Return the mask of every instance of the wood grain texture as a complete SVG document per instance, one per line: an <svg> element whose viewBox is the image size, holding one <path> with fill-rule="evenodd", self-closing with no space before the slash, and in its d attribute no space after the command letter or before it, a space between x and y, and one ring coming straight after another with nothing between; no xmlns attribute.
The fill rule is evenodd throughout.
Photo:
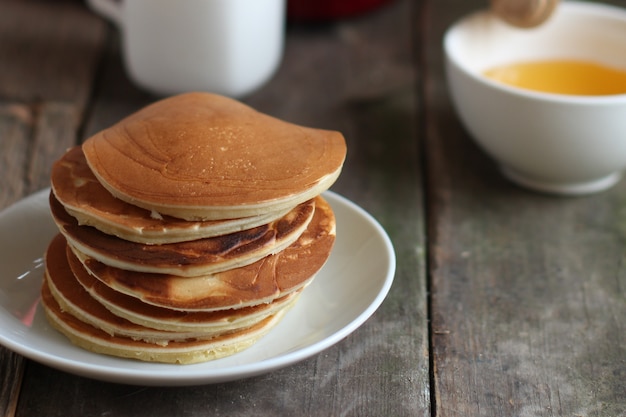
<svg viewBox="0 0 626 417"><path fill-rule="evenodd" d="M80 0L57 0L53 2L30 0L3 0L0 18L0 95L2 99L20 102L31 102L51 100L56 101L71 102L83 109L89 98L101 52L101 47L106 26L101 20L89 13Z"/></svg>
<svg viewBox="0 0 626 417"><path fill-rule="evenodd" d="M26 186L25 182L29 143L29 138L32 132L32 113L28 107L20 104L2 103L0 106L0 133L3 143L3 151L0 155L0 181L2 181L2 186L0 189L0 207L3 208L16 201L26 193Z"/></svg>
<svg viewBox="0 0 626 417"><path fill-rule="evenodd" d="M581 198L555 198L525 191L504 180L492 162L473 143L456 118L448 100L443 76L441 51L434 39L441 39L445 27L476 5L450 1L429 2L425 24L424 60L428 62L426 88L429 209L429 225L432 304L432 339L437 416L626 416L626 287L624 221L625 183L602 194Z"/></svg>
<svg viewBox="0 0 626 417"><path fill-rule="evenodd" d="M0 416L5 417L14 417L17 406L23 373L23 368L25 359L19 355L15 354L0 346Z"/></svg>

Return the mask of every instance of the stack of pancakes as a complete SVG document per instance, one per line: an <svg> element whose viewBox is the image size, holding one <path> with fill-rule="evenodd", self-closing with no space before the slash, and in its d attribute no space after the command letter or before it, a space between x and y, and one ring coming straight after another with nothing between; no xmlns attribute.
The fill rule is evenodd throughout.
<svg viewBox="0 0 626 417"><path fill-rule="evenodd" d="M345 140L338 132L301 127L264 115L237 101L206 93L189 93L161 100L141 110L66 152L51 170L50 209L60 232L50 243L45 256L46 269L41 302L50 323L78 346L103 354L165 363L195 363L230 355L252 345L281 319L327 260L335 240L335 219L331 208L320 194L331 186L340 173L346 153Z"/></svg>

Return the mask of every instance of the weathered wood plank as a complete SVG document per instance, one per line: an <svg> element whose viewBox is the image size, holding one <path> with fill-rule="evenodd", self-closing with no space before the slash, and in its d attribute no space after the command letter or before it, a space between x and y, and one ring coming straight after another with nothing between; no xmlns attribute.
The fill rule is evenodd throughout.
<svg viewBox="0 0 626 417"><path fill-rule="evenodd" d="M27 192L31 193L50 185L50 170L52 165L68 148L77 144L81 120L79 115L84 111L72 103L46 102L36 106L36 122L32 139L30 158L26 175L28 187Z"/></svg>
<svg viewBox="0 0 626 417"><path fill-rule="evenodd" d="M0 416L5 417L14 417L17 406L23 374L23 368L25 360L22 356L16 354L0 346Z"/></svg>
<svg viewBox="0 0 626 417"><path fill-rule="evenodd" d="M101 51L100 45L105 34L106 25L84 7L83 2L75 0L58 0L53 2L30 0L4 0L1 7L0 22L0 98L20 102L32 102L49 100L74 103L80 108L84 108L91 93L91 89L100 57Z"/></svg>
<svg viewBox="0 0 626 417"><path fill-rule="evenodd" d="M23 105L2 103L0 106L0 136L3 143L3 151L0 155L0 181L2 181L2 187L0 187L0 207L3 208L22 197L26 193L25 174L26 160L29 149L29 143L28 139L32 131L32 113L28 107Z"/></svg>
<svg viewBox="0 0 626 417"><path fill-rule="evenodd" d="M480 2L437 1L429 2L428 18L423 21L426 33L424 58L428 63L426 93L429 174L429 236L431 240L432 318L432 337L437 416L626 416L626 323L626 274L624 270L625 245L623 207L626 194L626 182L605 193L583 198L554 198L525 191L504 180L492 163L472 142L460 125L450 105L443 79L441 51L437 43L446 27L468 10L486 6Z"/></svg>

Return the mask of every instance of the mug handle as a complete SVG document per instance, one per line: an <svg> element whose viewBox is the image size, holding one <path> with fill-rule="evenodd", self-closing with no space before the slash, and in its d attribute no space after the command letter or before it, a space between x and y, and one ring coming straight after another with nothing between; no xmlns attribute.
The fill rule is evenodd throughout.
<svg viewBox="0 0 626 417"><path fill-rule="evenodd" d="M122 24L122 4L123 0L87 0L88 6L94 11L115 23L115 24L120 25Z"/></svg>

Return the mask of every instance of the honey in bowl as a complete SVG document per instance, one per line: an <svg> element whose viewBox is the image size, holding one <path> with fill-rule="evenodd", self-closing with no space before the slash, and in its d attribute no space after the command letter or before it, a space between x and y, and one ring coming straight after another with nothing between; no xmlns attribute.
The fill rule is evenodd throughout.
<svg viewBox="0 0 626 417"><path fill-rule="evenodd" d="M626 71L589 61L563 60L547 60L545 61L537 61L519 62L492 68L483 73L487 77L505 84L521 88L550 93L574 95L607 95L626 94Z"/></svg>

